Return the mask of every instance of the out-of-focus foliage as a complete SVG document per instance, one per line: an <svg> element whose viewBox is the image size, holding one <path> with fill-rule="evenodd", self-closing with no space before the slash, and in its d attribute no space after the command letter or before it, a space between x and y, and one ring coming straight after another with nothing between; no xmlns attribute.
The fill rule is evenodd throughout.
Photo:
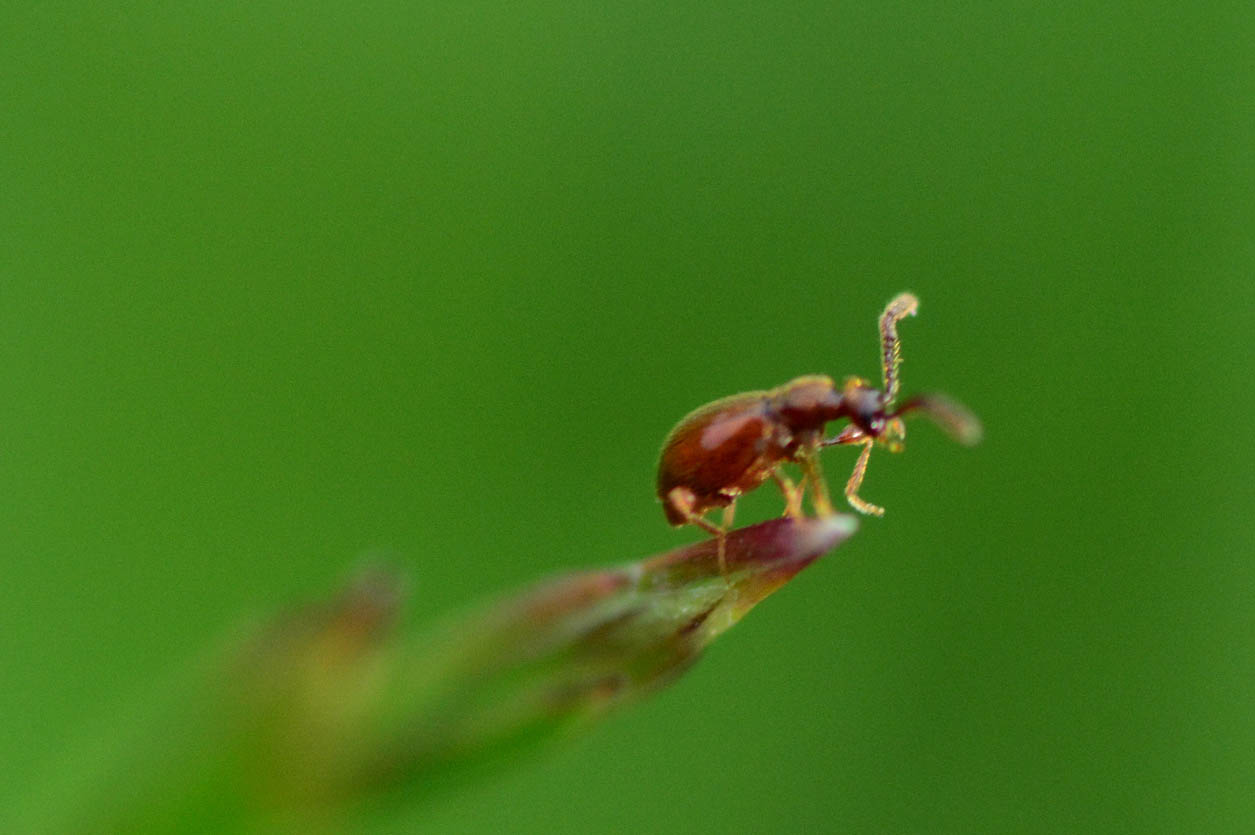
<svg viewBox="0 0 1255 835"><path fill-rule="evenodd" d="M122 737L112 725L102 741L107 760L63 762L66 772L82 771L20 828L51 832L162 832L221 827L233 830L279 825L300 828L342 825L360 813L363 800L386 800L396 807L412 806L443 785L573 726L585 726L613 708L648 695L684 674L713 640L812 561L848 538L858 526L854 516L842 515L796 521L783 519L735 531L727 539L728 575L720 573L713 540L620 567L557 577L417 634L397 635L394 628L402 593L396 577L381 571L366 572L333 600L272 619L189 677Z"/></svg>

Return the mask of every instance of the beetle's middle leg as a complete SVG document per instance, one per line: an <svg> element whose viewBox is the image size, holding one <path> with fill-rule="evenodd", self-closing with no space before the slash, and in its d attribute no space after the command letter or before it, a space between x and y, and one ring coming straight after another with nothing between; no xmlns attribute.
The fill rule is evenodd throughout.
<svg viewBox="0 0 1255 835"><path fill-rule="evenodd" d="M823 475L817 453L818 444L801 448L796 457L804 475L803 481L812 488L812 505L819 516L832 516L835 512L830 500L826 481Z"/></svg>
<svg viewBox="0 0 1255 835"><path fill-rule="evenodd" d="M806 482L805 476L800 484L796 484L777 467L770 472L772 478L780 488L785 498L786 504L784 515L794 519L799 519L803 517L802 501Z"/></svg>
<svg viewBox="0 0 1255 835"><path fill-rule="evenodd" d="M727 581L726 550L726 536L732 525L735 509L735 498L725 507L723 513L723 526L718 526L693 510L696 498L691 490L685 487L676 486L667 495L666 502L682 515L687 523L694 524L716 537L717 545L717 555L721 576Z"/></svg>

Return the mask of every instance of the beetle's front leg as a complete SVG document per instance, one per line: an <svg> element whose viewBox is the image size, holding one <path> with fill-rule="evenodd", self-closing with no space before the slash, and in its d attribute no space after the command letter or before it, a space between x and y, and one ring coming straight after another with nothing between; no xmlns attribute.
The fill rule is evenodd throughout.
<svg viewBox="0 0 1255 835"><path fill-rule="evenodd" d="M863 430L854 425L849 425L842 430L839 434L831 438L826 438L819 442L819 446L824 447L849 444L862 443L867 437Z"/></svg>
<svg viewBox="0 0 1255 835"><path fill-rule="evenodd" d="M864 478L870 454L875 440L856 426L851 425L842 430L838 435L821 441L820 445L824 447L841 444L860 444L862 448L851 476L844 489L844 494L849 504L860 512L868 515L883 516L885 509L864 500L857 494Z"/></svg>
<svg viewBox="0 0 1255 835"><path fill-rule="evenodd" d="M864 478L869 457L874 441L869 437L857 442L863 447L852 474L846 485L844 492L848 502L856 509L865 514L879 516L884 516L884 508L865 501L858 496L858 491Z"/></svg>

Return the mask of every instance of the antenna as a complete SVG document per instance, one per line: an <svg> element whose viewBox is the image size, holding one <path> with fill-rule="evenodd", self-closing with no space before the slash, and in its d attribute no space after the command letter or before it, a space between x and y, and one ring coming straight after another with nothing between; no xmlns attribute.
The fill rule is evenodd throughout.
<svg viewBox="0 0 1255 835"><path fill-rule="evenodd" d="M904 292L893 298L886 307L880 318L880 328L882 344L882 367L885 395L885 409L889 408L895 400L899 389L899 368L902 362L899 339L897 332L897 323L903 318L916 315L918 308L918 300L912 293Z"/></svg>

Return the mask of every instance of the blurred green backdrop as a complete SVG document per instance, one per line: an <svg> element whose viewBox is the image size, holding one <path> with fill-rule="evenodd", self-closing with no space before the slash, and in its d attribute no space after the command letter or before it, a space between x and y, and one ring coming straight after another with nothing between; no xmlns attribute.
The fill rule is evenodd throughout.
<svg viewBox="0 0 1255 835"><path fill-rule="evenodd" d="M1 12L0 253L0 783L11 798L81 734L248 615L327 593L367 552L388 551L412 575L414 621L551 572L641 556L697 538L666 527L651 491L656 451L671 423L700 402L812 372L876 374L875 315L902 288L921 296L921 316L903 325L905 389L944 389L971 404L988 425L985 445L965 451L920 424L902 456L875 455L863 493L889 512L750 616L681 684L578 741L419 810L387 831L430 831L1237 832L1255 829L1255 540L1249 337L1255 324L1255 10L1246 2L929 4L217 3L193 9L129 0L120 4L22 4ZM780 498L765 491L744 503L739 522L777 514ZM854 453L832 450L826 468L839 484Z"/></svg>

